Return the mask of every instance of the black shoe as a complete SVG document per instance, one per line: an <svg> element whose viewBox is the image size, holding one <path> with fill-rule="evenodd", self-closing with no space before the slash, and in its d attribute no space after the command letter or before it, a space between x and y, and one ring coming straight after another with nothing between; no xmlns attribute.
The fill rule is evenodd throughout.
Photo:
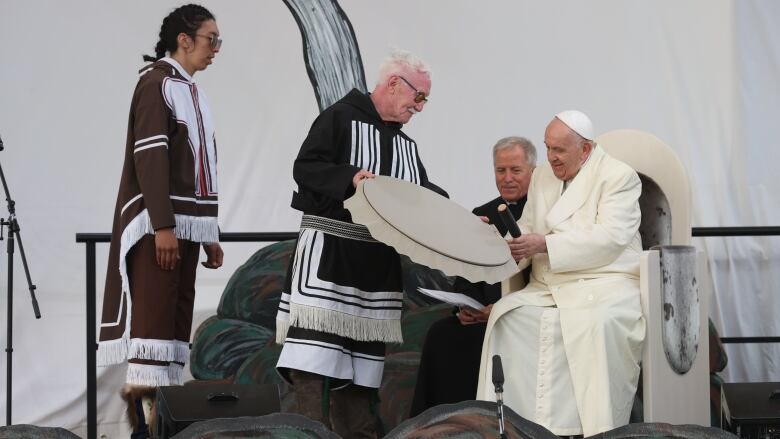
<svg viewBox="0 0 780 439"><path fill-rule="evenodd" d="M150 437L150 433L145 417L142 403L142 399L137 399L134 401L136 414L138 419L136 426L133 431L130 437L132 439L146 439Z"/></svg>

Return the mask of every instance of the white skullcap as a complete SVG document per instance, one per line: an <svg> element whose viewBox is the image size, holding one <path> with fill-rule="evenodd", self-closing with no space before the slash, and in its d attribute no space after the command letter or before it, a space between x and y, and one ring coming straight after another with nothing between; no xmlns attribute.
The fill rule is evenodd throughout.
<svg viewBox="0 0 780 439"><path fill-rule="evenodd" d="M576 110L569 110L558 113L555 117L564 123L572 130L587 140L593 140L594 137L593 132L593 125L588 116L581 112Z"/></svg>

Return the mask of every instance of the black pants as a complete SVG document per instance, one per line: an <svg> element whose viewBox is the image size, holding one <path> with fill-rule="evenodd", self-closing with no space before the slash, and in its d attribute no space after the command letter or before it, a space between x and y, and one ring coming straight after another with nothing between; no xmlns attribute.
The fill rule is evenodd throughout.
<svg viewBox="0 0 780 439"><path fill-rule="evenodd" d="M475 399L477 390L481 351L487 323L464 325L454 316L449 316L434 323L429 330L423 348L412 405L410 412L410 417L416 416L432 406L453 403Z"/></svg>

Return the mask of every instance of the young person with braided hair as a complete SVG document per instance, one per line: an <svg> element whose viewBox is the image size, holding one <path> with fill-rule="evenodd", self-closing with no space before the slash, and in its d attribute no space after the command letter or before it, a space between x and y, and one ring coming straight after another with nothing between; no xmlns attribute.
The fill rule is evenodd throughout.
<svg viewBox="0 0 780 439"><path fill-rule="evenodd" d="M208 259L201 265L214 270L222 265L223 253L219 244L218 211L217 157L213 122L206 97L193 80L193 75L209 66L220 49L221 41L214 16L203 6L188 4L175 9L163 21L154 57L144 55L144 60L153 62L142 69L131 103L124 163L116 204L106 280L97 364L106 365L128 361L126 383L121 393L128 405L128 415L134 429L132 437L147 437L145 408L149 409L157 386L181 384L184 364L189 356L189 341L193 314L195 274L201 245Z"/></svg>

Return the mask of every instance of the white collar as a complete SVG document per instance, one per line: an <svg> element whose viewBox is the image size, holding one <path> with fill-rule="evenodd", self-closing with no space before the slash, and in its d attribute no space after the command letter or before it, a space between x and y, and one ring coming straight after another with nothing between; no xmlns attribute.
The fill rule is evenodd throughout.
<svg viewBox="0 0 780 439"><path fill-rule="evenodd" d="M562 193L566 190L568 186L579 174L589 161L591 157L593 154L593 152L598 145L594 142L593 147L591 151L586 158L587 159L583 162L578 171L571 179L564 181L563 182L563 187L561 193Z"/></svg>
<svg viewBox="0 0 780 439"><path fill-rule="evenodd" d="M164 61L172 66L189 82L194 83L194 81L192 77L176 60L171 57L164 57L159 60Z"/></svg>

